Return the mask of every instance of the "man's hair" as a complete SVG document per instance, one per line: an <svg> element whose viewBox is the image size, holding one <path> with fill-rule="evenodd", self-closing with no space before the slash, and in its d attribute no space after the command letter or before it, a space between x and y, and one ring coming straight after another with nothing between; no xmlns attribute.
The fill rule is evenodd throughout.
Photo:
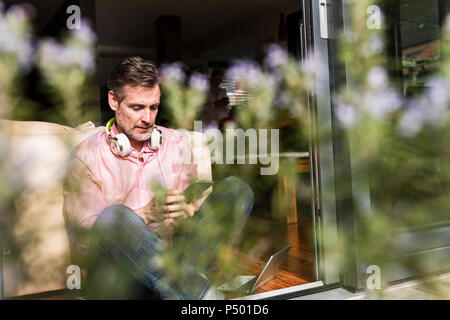
<svg viewBox="0 0 450 320"><path fill-rule="evenodd" d="M156 66L152 61L144 59L135 55L134 57L130 57L123 60L112 70L108 80L108 89L112 91L120 102L123 100L122 92L122 88L127 85L136 86L143 86L151 88L158 84L159 80L159 75Z"/></svg>

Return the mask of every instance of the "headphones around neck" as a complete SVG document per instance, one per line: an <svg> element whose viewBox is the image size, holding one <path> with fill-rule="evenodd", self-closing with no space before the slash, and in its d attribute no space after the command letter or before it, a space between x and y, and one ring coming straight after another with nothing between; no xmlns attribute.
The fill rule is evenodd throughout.
<svg viewBox="0 0 450 320"><path fill-rule="evenodd" d="M111 135L110 130L112 126L116 120L116 118L112 118L106 125L106 130L108 141L110 144L111 151L116 155L120 156L125 157L131 153L131 145L129 140L125 133L119 133L113 137ZM155 125L152 131L150 139L146 142L151 150L158 150L162 144L163 140L162 130L157 129Z"/></svg>

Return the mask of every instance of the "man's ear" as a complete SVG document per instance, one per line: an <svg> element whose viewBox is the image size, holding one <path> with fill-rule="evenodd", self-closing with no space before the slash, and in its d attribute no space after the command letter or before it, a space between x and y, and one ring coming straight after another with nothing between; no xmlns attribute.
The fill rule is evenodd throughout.
<svg viewBox="0 0 450 320"><path fill-rule="evenodd" d="M117 110L119 106L119 102L116 97L112 90L108 91L108 100L110 108L114 111L118 111Z"/></svg>

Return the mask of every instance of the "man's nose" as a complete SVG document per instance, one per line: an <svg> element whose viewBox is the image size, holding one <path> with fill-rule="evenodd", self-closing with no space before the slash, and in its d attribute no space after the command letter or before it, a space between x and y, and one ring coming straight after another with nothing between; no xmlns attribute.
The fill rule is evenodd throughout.
<svg viewBox="0 0 450 320"><path fill-rule="evenodd" d="M147 109L144 109L141 119L141 121L149 124L151 123L151 117L152 115L151 110L146 108Z"/></svg>

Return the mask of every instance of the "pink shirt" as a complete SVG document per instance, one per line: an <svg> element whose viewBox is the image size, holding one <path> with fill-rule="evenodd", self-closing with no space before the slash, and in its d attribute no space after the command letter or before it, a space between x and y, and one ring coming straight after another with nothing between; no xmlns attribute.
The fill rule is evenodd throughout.
<svg viewBox="0 0 450 320"><path fill-rule="evenodd" d="M182 192L197 176L197 170L187 137L172 129L158 126L163 135L163 142L159 150L155 151L150 149L146 142L140 152L133 148L131 153L123 158L115 155L111 152L106 131L101 131L88 138L78 145L72 155L68 170L64 191L64 201L63 214L69 225L82 232L90 229L103 209L114 204L122 204L134 210L142 208L153 198L154 194L151 189L151 181L157 181L169 189L176 189ZM73 228L69 228L69 235L72 244L81 255L86 254L87 244L76 233ZM155 223L148 226L153 230L157 230L160 224ZM115 125L111 129L111 135L115 136L118 132ZM161 235L166 240L170 239L171 234Z"/></svg>

